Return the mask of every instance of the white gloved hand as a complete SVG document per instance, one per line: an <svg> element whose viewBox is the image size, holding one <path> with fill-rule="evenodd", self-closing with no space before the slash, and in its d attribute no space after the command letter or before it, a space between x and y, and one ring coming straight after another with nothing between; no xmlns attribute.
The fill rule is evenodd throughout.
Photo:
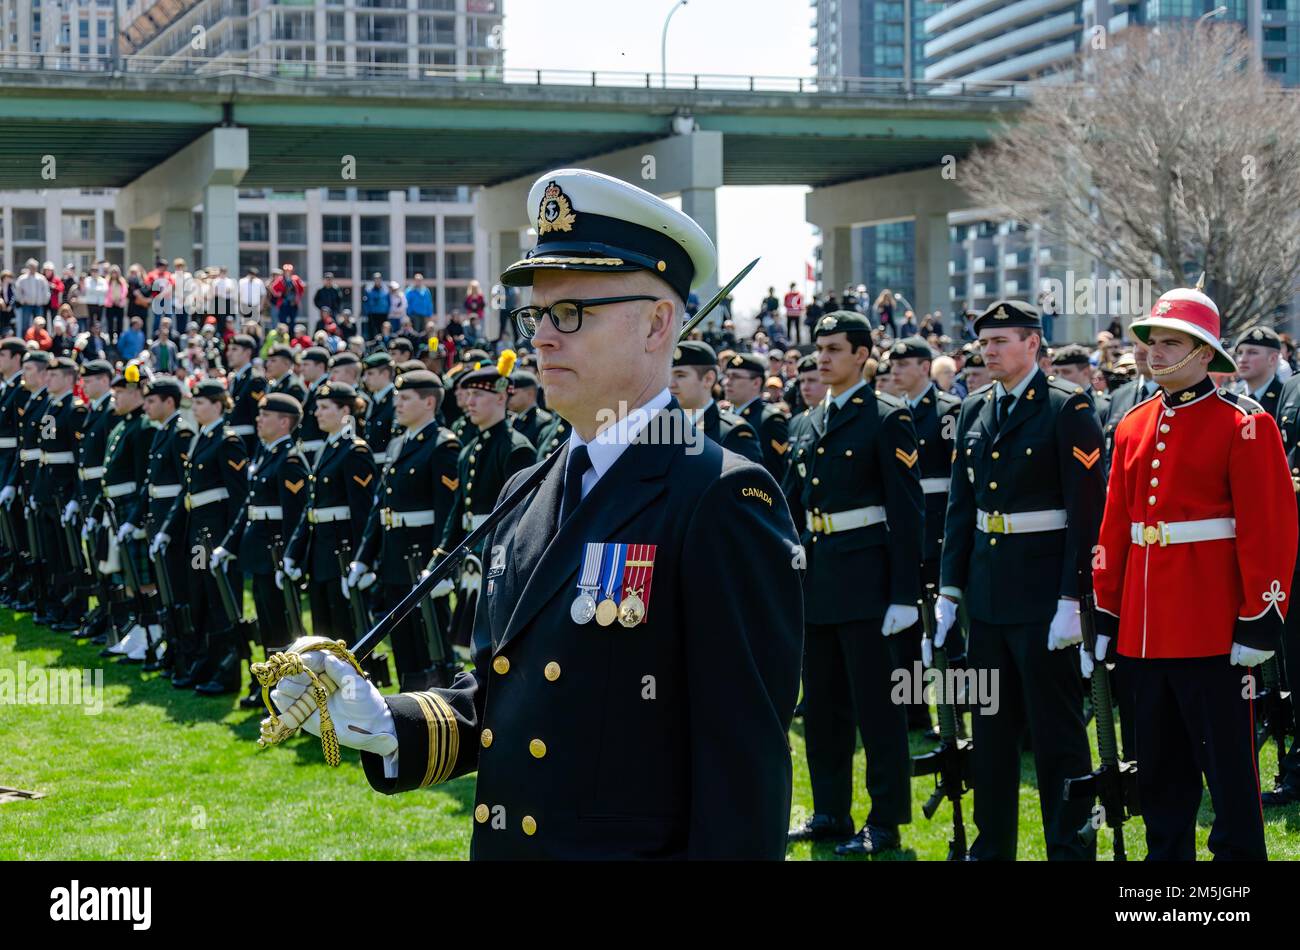
<svg viewBox="0 0 1300 950"><path fill-rule="evenodd" d="M1096 638L1095 648L1093 656L1098 661L1104 661L1108 652L1111 639L1109 636L1099 634Z"/></svg>
<svg viewBox="0 0 1300 950"><path fill-rule="evenodd" d="M284 590L285 571L277 569L274 574L274 581L276 588L282 591Z"/></svg>
<svg viewBox="0 0 1300 950"><path fill-rule="evenodd" d="M1252 668L1270 659L1275 655L1275 651L1269 650L1260 650L1234 642L1231 647L1230 660L1230 665L1235 665Z"/></svg>
<svg viewBox="0 0 1300 950"><path fill-rule="evenodd" d="M1048 641L1048 650L1059 650L1079 643L1083 640L1077 601L1062 598L1058 602L1056 613L1049 628Z"/></svg>
<svg viewBox="0 0 1300 950"><path fill-rule="evenodd" d="M107 530L111 530L111 518L107 512L103 515L102 522L102 527Z"/></svg>
<svg viewBox="0 0 1300 950"><path fill-rule="evenodd" d="M435 598L443 597L449 595L454 589L454 584L450 577L445 577L435 585L429 596Z"/></svg>
<svg viewBox="0 0 1300 950"><path fill-rule="evenodd" d="M9 506L16 496L16 488L13 486L6 486L0 490L0 505Z"/></svg>
<svg viewBox="0 0 1300 950"><path fill-rule="evenodd" d="M912 626L919 620L919 609L915 606L891 604L888 608L883 620L881 631L883 635L887 637Z"/></svg>
<svg viewBox="0 0 1300 950"><path fill-rule="evenodd" d="M957 602L945 595L941 595L936 602L936 632L933 646L941 648L945 644L947 634L957 619Z"/></svg>
<svg viewBox="0 0 1300 950"><path fill-rule="evenodd" d="M165 550L171 539L166 533L159 532L150 543L149 554L151 558L156 557Z"/></svg>
<svg viewBox="0 0 1300 950"><path fill-rule="evenodd" d="M74 499L69 501L63 510L61 517L61 523L65 524L69 523L80 510L79 503Z"/></svg>
<svg viewBox="0 0 1300 950"><path fill-rule="evenodd" d="M923 637L921 643L921 654L924 669L930 669L933 664L933 641L927 637Z"/></svg>
<svg viewBox="0 0 1300 950"><path fill-rule="evenodd" d="M94 519L85 519L82 524L81 529L81 536L84 540L89 541L94 524Z"/></svg>
<svg viewBox="0 0 1300 950"><path fill-rule="evenodd" d="M27 506L30 511L35 512L37 509L37 503L35 497L29 497L27 500Z"/></svg>
<svg viewBox="0 0 1300 950"><path fill-rule="evenodd" d="M302 578L303 572L301 568L297 567L292 559L287 557L283 559L282 568L284 575L294 582L296 582Z"/></svg>
<svg viewBox="0 0 1300 950"><path fill-rule="evenodd" d="M368 566L362 562L352 561L349 565L349 570L345 582L346 588L353 588L357 586L362 577L368 570Z"/></svg>
<svg viewBox="0 0 1300 950"><path fill-rule="evenodd" d="M386 756L397 750L397 739L391 713L381 694L371 682L358 674L351 666L334 655L318 651L309 651L301 655L303 665L318 675L324 674L340 687L329 696L328 707L340 745ZM282 711L294 703L311 685L305 672L286 677L269 694L277 709ZM303 725L303 729L319 737L320 727L318 710Z"/></svg>
<svg viewBox="0 0 1300 950"><path fill-rule="evenodd" d="M223 563L233 557L230 551L218 545L211 553L209 560L209 568L214 572L218 571Z"/></svg>
<svg viewBox="0 0 1300 950"><path fill-rule="evenodd" d="M1079 648L1080 660L1080 668L1083 678L1090 679L1093 673L1095 666L1095 662L1092 654L1087 650L1086 645L1080 644Z"/></svg>
<svg viewBox="0 0 1300 950"><path fill-rule="evenodd" d="M134 534L135 528L133 524L126 522L121 525L118 530L116 535L116 539L119 545L123 544Z"/></svg>

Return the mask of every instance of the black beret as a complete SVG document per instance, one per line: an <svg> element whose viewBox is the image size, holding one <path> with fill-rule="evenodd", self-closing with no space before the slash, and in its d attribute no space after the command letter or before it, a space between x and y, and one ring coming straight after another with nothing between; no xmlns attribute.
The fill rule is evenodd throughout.
<svg viewBox="0 0 1300 950"><path fill-rule="evenodd" d="M476 348L467 351L463 354L462 361L467 365L491 360L490 356L485 350Z"/></svg>
<svg viewBox="0 0 1300 950"><path fill-rule="evenodd" d="M27 348L23 340L16 337L8 337L0 341L0 351L7 352L21 356L27 352Z"/></svg>
<svg viewBox="0 0 1300 950"><path fill-rule="evenodd" d="M512 384L515 389L536 388L540 385L537 375L528 370L520 370L513 373L511 378Z"/></svg>
<svg viewBox="0 0 1300 950"><path fill-rule="evenodd" d="M1041 331L1042 325L1038 309L1025 301L1015 300L996 300L974 320L973 327L978 334L985 326L994 327L1022 327Z"/></svg>
<svg viewBox="0 0 1300 950"><path fill-rule="evenodd" d="M266 355L267 358L274 357L281 357L289 360L293 362L295 358L295 354L291 347L285 344L278 344L270 348Z"/></svg>
<svg viewBox="0 0 1300 950"><path fill-rule="evenodd" d="M964 364L966 366L971 366L983 368L986 365L982 351L974 349L968 352Z"/></svg>
<svg viewBox="0 0 1300 950"><path fill-rule="evenodd" d="M1053 349L1051 360L1052 366L1062 366L1069 365L1086 366L1090 365L1090 352L1085 346L1078 344L1070 344Z"/></svg>
<svg viewBox="0 0 1300 950"><path fill-rule="evenodd" d="M79 372L79 366L74 360L68 357L57 357L52 360L50 364L51 369L59 370L73 373L75 374Z"/></svg>
<svg viewBox="0 0 1300 950"><path fill-rule="evenodd" d="M401 390L424 391L424 392L439 390L443 388L442 382L437 375L427 370L421 369L400 375L394 383L395 388Z"/></svg>
<svg viewBox="0 0 1300 950"><path fill-rule="evenodd" d="M854 311L837 310L824 316L817 322L814 332L814 339L820 336L837 333L859 331L869 333L872 328L870 323L864 315Z"/></svg>
<svg viewBox="0 0 1300 950"><path fill-rule="evenodd" d="M358 357L350 351L344 351L334 355L330 360L329 365L332 368L336 366L347 365L359 365L360 361Z"/></svg>
<svg viewBox="0 0 1300 950"><path fill-rule="evenodd" d="M754 373L760 376L766 376L767 366L761 358L752 354L736 354L727 362L726 369L736 369Z"/></svg>
<svg viewBox="0 0 1300 950"><path fill-rule="evenodd" d="M1257 326L1242 333L1238 338L1233 349L1247 344L1281 350L1281 338L1272 328Z"/></svg>
<svg viewBox="0 0 1300 950"><path fill-rule="evenodd" d="M112 376L114 372L112 365L107 360L97 359L86 362L82 367L82 376Z"/></svg>
<svg viewBox="0 0 1300 950"><path fill-rule="evenodd" d="M227 390L225 385L222 381L214 379L205 379L199 383L193 388L192 395L195 397L202 397L214 401L220 401L222 396L227 394Z"/></svg>
<svg viewBox="0 0 1300 950"><path fill-rule="evenodd" d="M357 395L357 391L351 384L344 382L331 381L321 385L317 392L318 399L327 399L350 407L354 405Z"/></svg>
<svg viewBox="0 0 1300 950"><path fill-rule="evenodd" d="M364 357L363 364L366 369L381 368L392 368L394 362L390 354L386 352L376 352Z"/></svg>
<svg viewBox="0 0 1300 950"><path fill-rule="evenodd" d="M230 341L230 344L237 345L253 351L257 350L258 344L251 335L241 333L233 336Z"/></svg>
<svg viewBox="0 0 1300 950"><path fill-rule="evenodd" d="M270 393L263 398L260 405L261 410L296 416L302 415L302 404L294 397L286 393Z"/></svg>
<svg viewBox="0 0 1300 950"><path fill-rule="evenodd" d="M889 348L888 355L890 359L917 358L928 360L932 360L934 356L933 351L927 342L921 336L911 336L897 341Z"/></svg>
<svg viewBox="0 0 1300 950"><path fill-rule="evenodd" d="M418 359L408 359L395 364L397 371L401 374L405 374L414 371L421 371L426 369L424 363Z"/></svg>
<svg viewBox="0 0 1300 950"><path fill-rule="evenodd" d="M890 374L892 369L890 361L887 359L882 359L877 365L875 373L875 378L879 379L879 378Z"/></svg>
<svg viewBox="0 0 1300 950"><path fill-rule="evenodd" d="M155 376L148 384L145 395L154 395L166 398L172 398L179 403L183 396L183 391L179 381L175 377L165 376Z"/></svg>
<svg viewBox="0 0 1300 950"><path fill-rule="evenodd" d="M301 357L302 361L310 361L322 364L328 366L330 359L330 354L324 347L310 347L302 352Z"/></svg>
<svg viewBox="0 0 1300 950"><path fill-rule="evenodd" d="M818 370L817 355L811 353L804 356L798 361L797 368L797 372L801 374L805 372Z"/></svg>
<svg viewBox="0 0 1300 950"><path fill-rule="evenodd" d="M52 363L53 359L48 352L41 350L32 350L23 354L22 363L38 363L47 367Z"/></svg>
<svg viewBox="0 0 1300 950"><path fill-rule="evenodd" d="M396 337L389 342L388 347L390 351L396 349L403 349L410 352L414 352L414 346L410 340L404 337Z"/></svg>
<svg viewBox="0 0 1300 950"><path fill-rule="evenodd" d="M717 354L710 345L702 341L692 340L685 340L677 344L673 356L673 366L699 366L717 369Z"/></svg>
<svg viewBox="0 0 1300 950"><path fill-rule="evenodd" d="M463 374L458 378L456 384L458 388L478 389L494 393L505 393L512 390L511 380L509 376L501 376L494 362L482 368L470 371Z"/></svg>

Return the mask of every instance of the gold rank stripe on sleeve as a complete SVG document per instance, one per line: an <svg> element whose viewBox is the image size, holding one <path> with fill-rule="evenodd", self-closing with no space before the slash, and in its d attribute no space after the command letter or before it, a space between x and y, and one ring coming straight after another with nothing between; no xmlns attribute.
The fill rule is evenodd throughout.
<svg viewBox="0 0 1300 950"><path fill-rule="evenodd" d="M373 478L373 472L368 474L367 474L364 480L359 476L352 476L355 481L363 488L367 487Z"/></svg>
<svg viewBox="0 0 1300 950"><path fill-rule="evenodd" d="M1074 457L1082 464L1085 469L1090 469L1098 460L1100 456L1100 449L1095 449L1091 452L1085 452L1082 448L1076 446L1072 448Z"/></svg>
<svg viewBox="0 0 1300 950"><path fill-rule="evenodd" d="M304 486L304 481L300 480L293 482L285 480L284 485L292 493L296 495Z"/></svg>
<svg viewBox="0 0 1300 950"><path fill-rule="evenodd" d="M788 449L788 443L782 443L774 439L770 441L771 445L778 455L783 455Z"/></svg>
<svg viewBox="0 0 1300 950"><path fill-rule="evenodd" d="M443 474L440 478L443 485L449 490L455 492L459 486L459 479L453 479Z"/></svg>
<svg viewBox="0 0 1300 950"><path fill-rule="evenodd" d="M429 745L426 771L419 787L445 782L453 770L458 757L459 741L458 725L453 711L441 696L433 692L417 692L407 694L418 703L426 719Z"/></svg>
<svg viewBox="0 0 1300 950"><path fill-rule="evenodd" d="M238 463L234 460L228 460L228 464L237 472L241 471L243 467L247 464L247 459L242 459Z"/></svg>
<svg viewBox="0 0 1300 950"><path fill-rule="evenodd" d="M896 457L909 469L914 466L918 459L918 450L914 450L910 453L904 452L903 448L896 448L895 453Z"/></svg>

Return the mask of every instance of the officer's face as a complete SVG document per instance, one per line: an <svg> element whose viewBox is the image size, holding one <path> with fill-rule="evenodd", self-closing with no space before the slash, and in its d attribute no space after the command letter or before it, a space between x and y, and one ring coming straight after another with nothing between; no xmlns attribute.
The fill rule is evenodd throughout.
<svg viewBox="0 0 1300 950"><path fill-rule="evenodd" d="M141 405L142 399L140 391L137 387L122 386L113 389L112 408L116 415L125 415L133 411Z"/></svg>
<svg viewBox="0 0 1300 950"><path fill-rule="evenodd" d="M920 359L915 356L890 361L891 373L898 391L912 393L923 387L929 380L930 361Z"/></svg>
<svg viewBox="0 0 1300 950"><path fill-rule="evenodd" d="M980 336L986 368L991 379L1016 383L1036 364L1039 334L1018 328L1007 328L987 327L981 331Z"/></svg>
<svg viewBox="0 0 1300 950"><path fill-rule="evenodd" d="M48 372L47 381L48 389L51 395L57 396L66 392L72 388L73 379L73 375L65 370L59 369Z"/></svg>
<svg viewBox="0 0 1300 950"><path fill-rule="evenodd" d="M824 399L827 388L826 384L822 381L818 370L809 370L799 374L799 385L801 396L805 405L810 406L816 405Z"/></svg>
<svg viewBox="0 0 1300 950"><path fill-rule="evenodd" d="M149 395L144 398L144 406L146 414L151 421L160 422L165 421L172 413L175 407L173 402L169 399L165 399L157 395Z"/></svg>
<svg viewBox="0 0 1300 950"><path fill-rule="evenodd" d="M269 357L266 362L267 374L273 378L278 379L288 373L292 368L292 362L280 356Z"/></svg>
<svg viewBox="0 0 1300 950"><path fill-rule="evenodd" d="M699 409L710 399L711 389L708 380L712 380L712 374L699 372L697 368L692 366L676 366L671 371L670 392L685 409Z"/></svg>
<svg viewBox="0 0 1300 950"><path fill-rule="evenodd" d="M330 399L321 399L316 404L314 412L317 423L323 432L332 433L340 429L346 412L340 404Z"/></svg>
<svg viewBox="0 0 1300 950"><path fill-rule="evenodd" d="M417 426L427 421L433 414L433 398L422 391L408 389L398 390L394 402L395 418L398 423L405 427Z"/></svg>
<svg viewBox="0 0 1300 950"><path fill-rule="evenodd" d="M232 370L236 370L241 368L249 362L251 358L251 352L243 346L232 344L227 349L227 363Z"/></svg>
<svg viewBox="0 0 1300 950"><path fill-rule="evenodd" d="M1065 381L1087 389L1091 387L1091 366L1071 364L1053 365L1053 374Z"/></svg>
<svg viewBox="0 0 1300 950"><path fill-rule="evenodd" d="M36 392L46 384L47 370L44 366L33 361L23 364L22 373L23 385L32 392Z"/></svg>
<svg viewBox="0 0 1300 950"><path fill-rule="evenodd" d="M865 347L854 348L849 344L847 332L819 335L816 340L818 367L821 380L834 392L839 392L855 384L861 379L863 366L867 355Z"/></svg>
<svg viewBox="0 0 1300 950"><path fill-rule="evenodd" d="M325 373L325 366L314 360L304 360L301 365L300 373L303 379L308 383L313 383L320 379Z"/></svg>
<svg viewBox="0 0 1300 950"><path fill-rule="evenodd" d="M504 417L506 397L504 393L495 393L480 389L474 388L466 390L466 413L472 423L481 428L491 425Z"/></svg>
<svg viewBox="0 0 1300 950"><path fill-rule="evenodd" d="M198 396L193 399L192 406L196 421L201 425L207 425L215 421L222 415L223 407L220 403L202 396Z"/></svg>
<svg viewBox="0 0 1300 950"><path fill-rule="evenodd" d="M967 366L965 378L968 392L972 392L976 389L986 385L991 381L989 374L986 368L982 366Z"/></svg>
<svg viewBox="0 0 1300 950"><path fill-rule="evenodd" d="M288 434L293 425L292 417L284 413L270 412L259 410L256 417L256 431L260 440L268 444L283 436Z"/></svg>
<svg viewBox="0 0 1300 950"><path fill-rule="evenodd" d="M110 385L110 378L105 375L97 374L90 376L84 377L82 383L84 392L87 398L93 401L99 398L109 391Z"/></svg>
<svg viewBox="0 0 1300 950"><path fill-rule="evenodd" d="M359 373L357 364L343 364L333 368L330 372L330 379L339 382L345 382L351 385L355 386L358 380Z"/></svg>
<svg viewBox="0 0 1300 950"><path fill-rule="evenodd" d="M1211 348L1181 331L1153 327L1148 336L1148 357L1151 370L1157 374L1161 386L1171 391L1187 388L1202 379L1208 371L1208 366L1214 354ZM1159 373L1176 365L1187 357L1199 343L1201 348L1197 356L1175 372Z"/></svg>
<svg viewBox="0 0 1300 950"><path fill-rule="evenodd" d="M367 390L372 393L376 393L382 390L391 380L391 375L389 370L383 368L373 367L365 370L363 376L363 381Z"/></svg>
<svg viewBox="0 0 1300 950"><path fill-rule="evenodd" d="M1261 380L1276 373L1280 351L1272 348L1248 343L1238 346L1235 354L1240 377L1247 380Z"/></svg>
<svg viewBox="0 0 1300 950"><path fill-rule="evenodd" d="M526 411L535 404L537 391L534 387L521 387L514 390L509 397L508 402L509 410L516 413L521 413Z"/></svg>
<svg viewBox="0 0 1300 950"><path fill-rule="evenodd" d="M727 398L734 406L741 406L758 396L762 388L763 378L746 370L730 368L724 373L723 386Z"/></svg>

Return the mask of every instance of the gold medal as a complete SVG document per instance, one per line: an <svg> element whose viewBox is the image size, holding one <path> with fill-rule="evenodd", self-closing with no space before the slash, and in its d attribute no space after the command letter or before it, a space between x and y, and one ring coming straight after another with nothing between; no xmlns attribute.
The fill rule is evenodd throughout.
<svg viewBox="0 0 1300 950"><path fill-rule="evenodd" d="M611 598L607 598L598 605L596 611L596 621L602 626L609 626L617 619L619 612L619 605Z"/></svg>
<svg viewBox="0 0 1300 950"><path fill-rule="evenodd" d="M624 598L619 607L618 618L620 623L627 628L631 628L641 623L645 615L645 605L637 593L633 592Z"/></svg>

